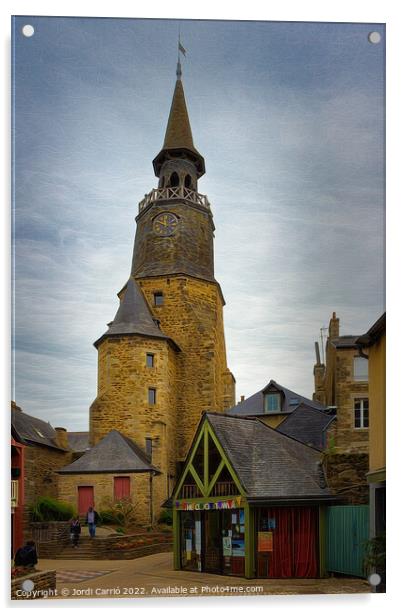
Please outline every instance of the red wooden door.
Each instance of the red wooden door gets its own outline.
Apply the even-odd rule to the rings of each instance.
[[[85,515],[87,512],[89,507],[94,507],[94,490],[93,486],[78,486],[78,511],[80,516]]]
[[[130,497],[130,477],[114,477],[114,500],[121,500]]]

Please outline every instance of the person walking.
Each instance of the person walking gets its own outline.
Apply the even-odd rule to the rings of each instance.
[[[96,533],[96,526],[99,520],[99,515],[95,509],[91,506],[88,510],[86,518],[86,522],[88,526],[90,537],[90,538],[94,538]]]
[[[81,532],[81,526],[80,521],[78,517],[77,517],[72,520],[72,521],[70,525],[70,536],[72,544],[74,548],[78,548],[79,539]]]

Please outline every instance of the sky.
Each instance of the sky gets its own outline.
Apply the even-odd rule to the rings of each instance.
[[[188,53],[182,63],[184,86],[195,145],[205,158],[207,171],[198,188],[211,202],[215,226],[215,274],[226,300],[224,314],[228,362],[237,382],[237,397],[252,395],[272,379],[309,398],[313,391],[314,344],[334,310],[340,318],[341,334],[363,334],[384,311],[384,26],[377,24],[205,21],[182,21],[181,40]],[[178,22],[173,20],[16,17],[13,36],[13,132],[14,360],[14,399],[28,413],[72,430],[88,429],[88,407],[96,396],[97,354],[93,344],[113,318],[119,305],[116,295],[129,276],[138,203],[157,184],[151,162],[162,146],[175,80]],[[35,34],[27,39],[20,31],[27,22],[35,27]],[[379,44],[370,44],[368,34],[376,30],[382,38]]]

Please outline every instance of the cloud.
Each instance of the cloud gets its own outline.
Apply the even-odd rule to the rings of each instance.
[[[192,56],[184,70],[185,89],[196,147],[206,156],[207,173],[198,186],[211,200],[216,228],[215,251],[216,274],[226,298],[225,317],[227,353],[239,394],[251,395],[272,378],[303,395],[311,396],[313,385],[314,342],[335,309],[340,317],[343,334],[365,331],[384,309],[383,108],[381,61],[366,51],[362,25],[333,27],[336,37],[328,39],[328,24],[287,25],[186,22],[187,37],[192,43]],[[173,22],[135,22],[123,20],[48,20],[40,20],[43,34],[28,50],[20,40],[16,45],[15,243],[15,397],[27,412],[72,429],[86,429],[89,405],[96,395],[97,356],[92,344],[104,331],[118,308],[117,293],[129,276],[138,202],[156,183],[150,163],[162,144],[173,87],[172,57],[159,54],[148,44],[151,33],[162,49],[169,49]]]

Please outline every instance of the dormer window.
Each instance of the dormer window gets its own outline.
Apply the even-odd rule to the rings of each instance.
[[[162,292],[155,292],[154,295],[154,305],[157,306],[162,306],[164,302],[164,297]]]
[[[277,413],[281,412],[281,393],[266,393],[264,399],[264,413]]]

